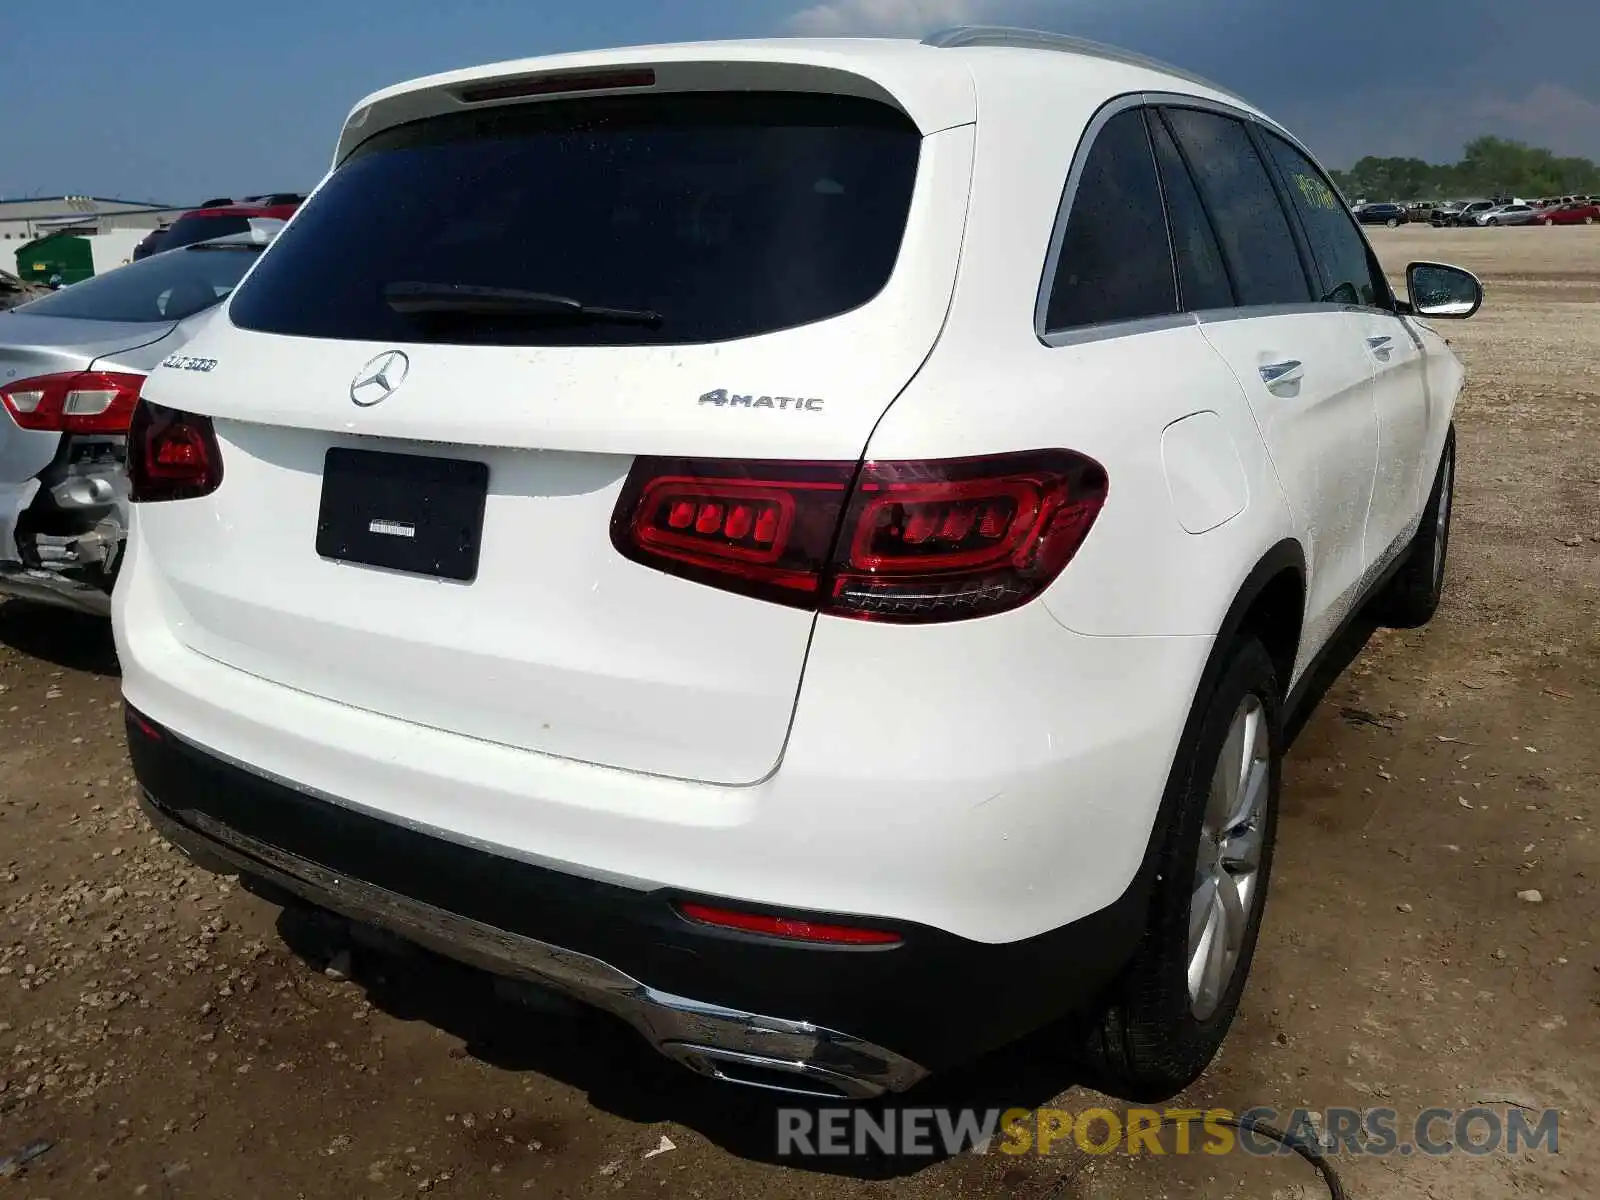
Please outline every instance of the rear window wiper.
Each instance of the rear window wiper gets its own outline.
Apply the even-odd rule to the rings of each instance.
[[[396,281],[384,285],[384,299],[390,309],[403,315],[445,315],[507,317],[536,320],[655,325],[662,324],[663,316],[652,310],[590,305],[569,296],[526,290],[415,281]]]

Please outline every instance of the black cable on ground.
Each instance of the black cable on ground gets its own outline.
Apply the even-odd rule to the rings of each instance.
[[[1246,1118],[1239,1119],[1211,1114],[1198,1113],[1184,1117],[1165,1117],[1160,1125],[1190,1125],[1209,1118],[1211,1124],[1224,1126],[1259,1135],[1290,1149],[1313,1167],[1323,1179],[1333,1200],[1349,1200],[1332,1163],[1316,1144],[1299,1135],[1293,1135],[1261,1122]]]
[[[1299,1135],[1292,1135],[1264,1123],[1252,1120],[1212,1116],[1211,1123],[1231,1127],[1243,1131],[1258,1134],[1289,1148],[1317,1170],[1326,1183],[1332,1200],[1349,1200],[1332,1163],[1316,1144]]]

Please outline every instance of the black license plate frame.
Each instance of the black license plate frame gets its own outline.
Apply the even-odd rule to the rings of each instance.
[[[471,583],[477,576],[488,491],[489,466],[482,461],[332,446],[325,454],[315,551],[325,559],[464,583]]]

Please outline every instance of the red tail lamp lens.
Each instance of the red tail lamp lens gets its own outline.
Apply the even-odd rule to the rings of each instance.
[[[726,589],[855,618],[905,622],[941,621],[996,613],[1025,603],[1052,582],[1080,548],[1107,497],[1107,475],[1096,462],[1070,451],[1050,450],[979,458],[923,461],[869,461],[857,471],[853,464],[641,459],[636,462],[612,520],[612,538],[620,552],[640,563]]]
[[[789,940],[848,946],[888,946],[900,944],[903,939],[897,934],[886,931],[843,926],[772,915],[747,913],[692,903],[678,905],[681,914],[693,921],[717,927]]]
[[[135,410],[129,431],[128,462],[131,501],[145,503],[197,498],[213,493],[221,483],[222,459],[210,418],[141,401]]]
[[[1048,586],[1078,551],[1099,513],[1107,493],[1106,473],[1093,460],[1065,450],[928,462],[867,462],[856,485],[836,559],[825,608],[843,616],[911,622],[990,614],[1019,606]]]

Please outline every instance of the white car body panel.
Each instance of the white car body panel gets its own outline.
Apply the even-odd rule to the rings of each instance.
[[[1395,549],[1409,540],[1434,479],[1431,465],[1437,461],[1437,452],[1427,456],[1430,426],[1436,416],[1428,402],[1427,359],[1422,342],[1403,318],[1376,309],[1353,310],[1348,316],[1372,360],[1374,373],[1374,399],[1378,429],[1378,451],[1372,504],[1364,539],[1364,555],[1369,564],[1385,561]]]
[[[1202,321],[1201,332],[1229,365],[1245,392],[1293,519],[1294,532],[1305,553],[1308,577],[1305,615],[1296,678],[1349,614],[1367,577],[1364,538],[1377,465],[1378,439],[1371,364],[1343,311],[1331,307],[1325,311],[1287,312],[1246,318]],[[1301,381],[1274,389],[1264,384],[1261,369],[1290,361],[1303,364]]]

